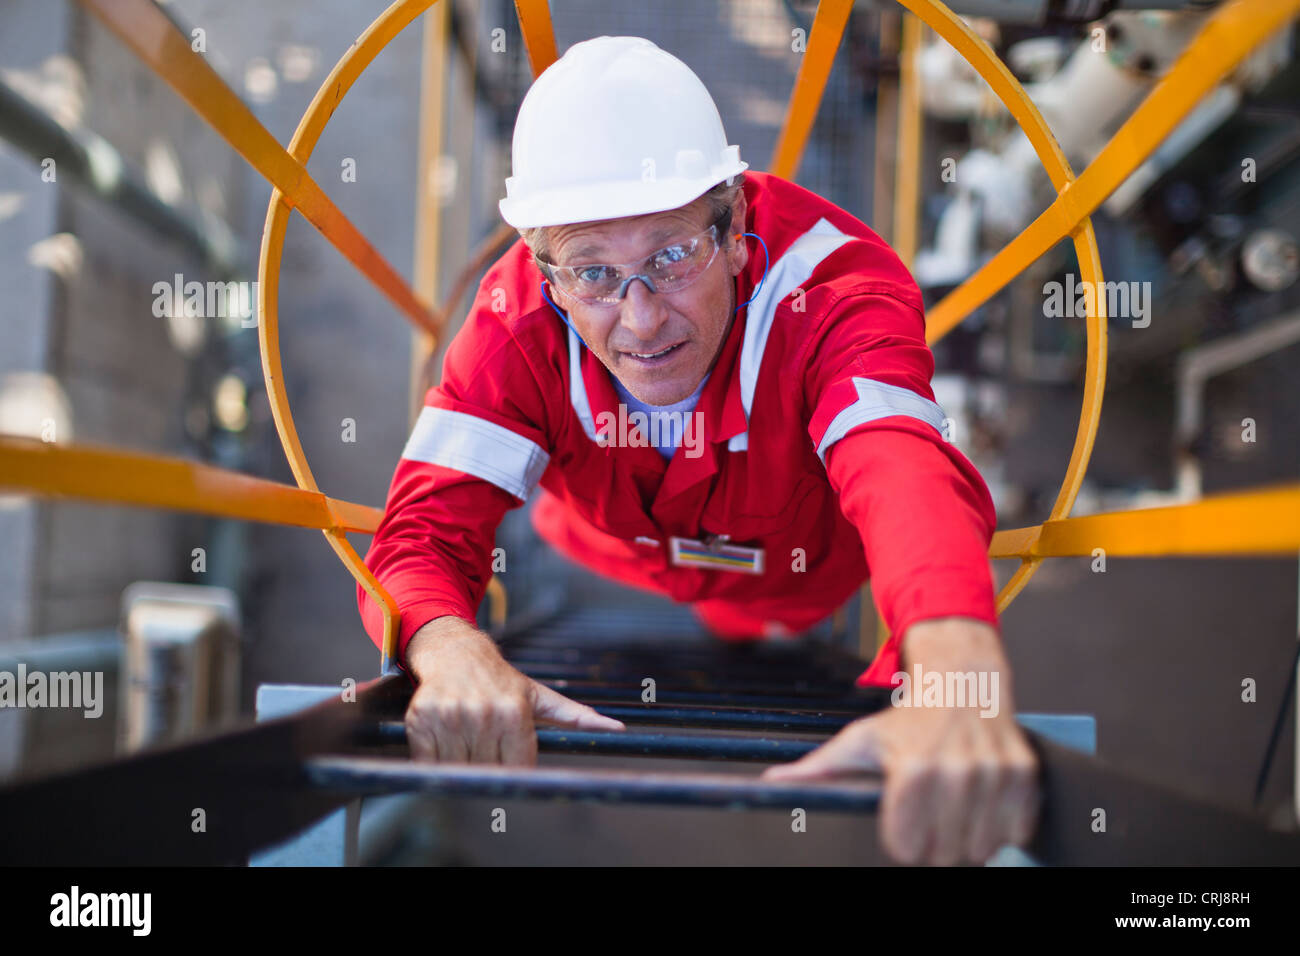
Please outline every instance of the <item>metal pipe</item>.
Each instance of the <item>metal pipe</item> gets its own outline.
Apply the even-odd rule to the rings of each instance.
[[[691,645],[652,644],[616,645],[607,641],[600,645],[574,646],[537,646],[530,641],[503,646],[503,654],[509,661],[564,663],[576,665],[625,664],[640,667],[674,667],[686,670],[705,668],[715,671],[721,669],[730,674],[787,677],[797,668],[799,673],[824,678],[853,680],[867,665],[867,661],[834,648],[809,641],[801,641],[799,646],[778,648],[756,644],[729,644],[718,641],[701,641]]]
[[[1176,495],[1180,500],[1191,501],[1201,498],[1200,465],[1189,449],[1202,428],[1204,388],[1210,378],[1300,341],[1300,310],[1277,318],[1241,334],[1212,341],[1184,352],[1179,358],[1176,371],[1177,387],[1175,439],[1179,458],[1176,470]]]
[[[786,696],[716,692],[688,691],[655,687],[655,702],[712,707],[771,708],[786,710],[841,711],[863,714],[881,709],[888,701],[889,689],[865,689],[860,695],[846,694],[835,696]],[[643,701],[643,689],[639,686],[616,686],[587,681],[553,680],[547,679],[539,682],[574,699],[595,706],[595,702],[616,703],[634,703]]]
[[[778,670],[789,672],[792,663],[805,670],[811,666],[823,672],[831,665],[847,665],[860,671],[867,662],[830,646],[808,641],[796,645],[776,646],[760,641],[731,643],[701,636],[688,643],[671,643],[650,638],[628,643],[615,643],[608,637],[599,642],[580,643],[563,643],[559,640],[565,628],[561,623],[556,641],[537,641],[532,634],[522,635],[503,648],[503,653],[511,660],[561,661],[571,663],[598,663],[602,661],[649,661],[653,663],[703,665],[711,667],[760,667],[769,671]]]
[[[419,105],[420,120],[418,141],[413,278],[413,291],[425,303],[435,303],[438,298],[442,243],[442,196],[435,191],[433,172],[443,150],[443,136],[446,77],[448,70],[446,51],[450,3],[438,5],[425,15],[421,54],[421,75]],[[436,349],[438,340],[428,329],[416,326],[411,329],[412,345],[409,379],[410,426],[414,426],[427,390],[422,380],[424,367]]]
[[[1204,555],[1279,555],[1289,557],[1300,547],[1300,482],[1265,485],[1247,491],[1218,494],[1184,504],[1096,514],[1077,518],[1050,520],[1033,529],[1007,529],[995,533],[990,551],[991,557],[1019,557],[1023,559],[1091,555],[1097,547],[1116,557],[1152,557]]]
[[[775,763],[796,760],[818,747],[824,741],[714,735],[696,735],[655,733],[581,731],[564,728],[540,728],[536,730],[539,752],[635,756],[721,760],[742,760]],[[404,744],[408,739],[405,724],[400,721],[382,721],[375,725],[374,738],[377,743]]]
[[[986,17],[1003,24],[1023,24],[1041,26],[1049,23],[1090,23],[1117,9],[1132,10],[1175,10],[1203,8],[1214,0],[948,0],[947,5],[953,12],[964,17]]]
[[[106,446],[47,443],[37,439],[0,435],[0,489],[45,497],[70,497],[85,501],[142,506],[274,524],[373,534],[383,516],[381,511],[284,484],[185,459],[117,450]]]
[[[801,676],[783,681],[774,673],[768,681],[750,678],[720,678],[716,673],[705,668],[693,669],[673,669],[660,665],[638,669],[634,666],[574,665],[562,663],[526,662],[510,662],[527,676],[535,678],[582,680],[586,679],[637,684],[647,678],[655,678],[657,687],[676,686],[713,690],[765,694],[809,693],[814,694],[842,694],[852,683],[850,676],[840,680],[816,680]]]
[[[901,66],[898,90],[898,123],[896,149],[893,225],[891,244],[906,267],[911,268],[914,264],[918,242],[921,165],[923,128],[921,106],[921,74],[917,62],[921,51],[924,26],[913,14],[903,14]]]
[[[655,704],[631,705],[606,704],[596,707],[601,714],[627,723],[665,725],[686,725],[703,728],[724,729],[754,729],[834,733],[861,715],[776,710],[703,708],[660,706]]]
[[[774,763],[797,760],[818,747],[823,741],[713,735],[693,735],[662,733],[609,732],[578,731],[567,729],[542,728],[537,731],[539,748],[542,752],[559,753],[644,756],[649,757],[718,760],[738,760]]]
[[[441,796],[552,799],[580,799],[610,802],[738,809],[801,809],[853,813],[873,813],[879,805],[880,783],[777,783],[737,775],[663,774],[623,771],[605,771],[417,763],[402,759],[339,757],[319,757],[305,762],[306,778],[316,786],[332,790],[368,794],[416,792]]]

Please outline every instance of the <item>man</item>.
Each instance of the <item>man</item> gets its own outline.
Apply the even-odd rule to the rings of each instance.
[[[776,177],[746,171],[705,87],[685,65],[644,39],[602,37],[576,45],[537,79],[520,107],[502,216],[523,236],[487,274],[403,454],[367,562],[401,609],[400,658],[418,684],[406,717],[413,754],[443,761],[534,763],[538,720],[602,731],[624,726],[527,678],[504,661],[492,640],[472,624],[489,578],[494,531],[506,511],[538,492],[533,525],[558,551],[608,577],[688,603],[719,638],[741,640],[800,632],[830,614],[867,579],[893,637],[858,683],[890,686],[897,670],[1001,675],[996,712],[953,706],[898,707],[854,723],[805,759],[767,771],[771,779],[812,779],[883,770],[882,841],[902,862],[975,862],[1032,836],[1037,796],[1033,753],[1014,721],[1007,662],[1001,650],[987,549],[996,518],[988,490],[971,464],[943,438],[919,291],[896,255],[861,222],[818,196]],[[382,633],[378,608],[359,590],[363,619],[376,642]]]

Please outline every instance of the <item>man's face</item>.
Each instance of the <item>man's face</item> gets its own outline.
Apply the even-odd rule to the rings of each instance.
[[[642,280],[631,281],[622,300],[607,305],[587,303],[558,292],[557,304],[566,310],[581,338],[607,368],[638,400],[654,405],[668,405],[689,397],[712,367],[734,315],[734,279],[748,262],[744,244],[723,238],[724,244],[708,268],[692,284],[672,294],[652,293]],[[638,263],[667,246],[686,240],[707,228],[713,219],[707,202],[699,199],[679,209],[628,218],[559,226],[550,228],[551,262],[560,266]],[[740,192],[733,207],[731,233],[745,222],[745,198]]]

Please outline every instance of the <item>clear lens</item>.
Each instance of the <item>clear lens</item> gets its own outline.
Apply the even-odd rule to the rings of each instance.
[[[620,301],[632,279],[645,277],[657,293],[672,293],[684,288],[700,276],[711,264],[719,248],[714,225],[701,234],[658,251],[640,263],[624,265],[604,265],[596,264],[571,267],[550,266],[552,281],[564,293],[589,304],[615,304]]]

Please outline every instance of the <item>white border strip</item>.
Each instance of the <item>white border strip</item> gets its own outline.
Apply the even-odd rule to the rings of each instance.
[[[535,443],[502,426],[469,414],[440,408],[424,407],[402,453],[402,459],[424,462],[450,468],[485,480],[526,502],[549,463],[550,455]]]
[[[762,361],[778,305],[783,299],[802,285],[823,260],[854,237],[844,233],[823,217],[793,243],[772,266],[758,294],[748,306],[745,333],[740,359],[740,383],[742,400],[747,422],[750,416]],[[728,451],[747,451],[747,431],[730,438]]]
[[[854,377],[852,380],[859,396],[858,400],[841,410],[830,423],[817,450],[818,455],[825,464],[825,456],[830,447],[859,425],[882,418],[900,415],[911,417],[932,425],[942,438],[945,415],[940,405],[906,388],[861,377]]]
[[[584,347],[572,328],[568,328],[569,369],[570,377],[570,398],[572,407],[578,416],[588,437],[595,443],[597,439],[594,422],[582,372],[581,363],[582,352]]]

